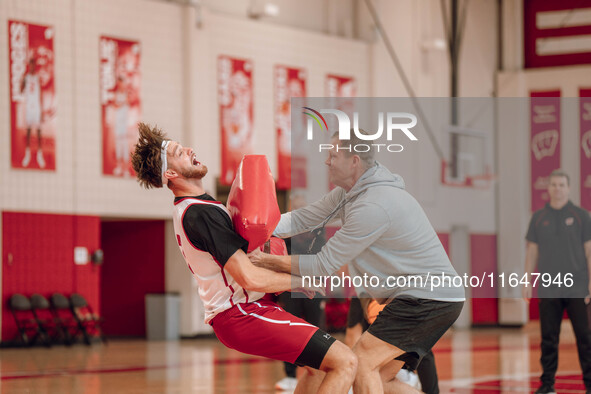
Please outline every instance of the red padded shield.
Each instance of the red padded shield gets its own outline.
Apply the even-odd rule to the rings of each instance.
[[[245,155],[241,162],[231,188],[228,199],[227,206],[230,212],[235,229],[241,236],[249,242],[248,253],[264,244],[271,236],[281,217],[276,197],[275,183],[265,155]]]

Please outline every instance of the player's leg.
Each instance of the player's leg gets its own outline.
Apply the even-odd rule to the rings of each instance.
[[[438,377],[435,361],[434,355],[432,351],[429,351],[421,360],[416,372],[418,375],[421,385],[422,391],[428,394],[439,394]]]
[[[284,362],[285,377],[275,383],[275,390],[289,391],[293,391],[298,384],[297,377],[297,368],[295,364],[287,362]],[[285,292],[279,295],[278,301],[284,310],[296,316],[301,317],[302,312],[297,299],[293,298],[291,292]],[[308,375],[305,371],[302,376]],[[309,323],[314,324],[314,321]]]
[[[334,341],[325,355],[319,369],[326,373],[318,389],[318,393],[347,393],[353,382],[356,372],[358,363],[355,354],[343,343],[339,341]]]
[[[26,142],[25,153],[24,157],[22,161],[22,166],[26,168],[29,164],[31,159],[30,146],[30,141],[31,127],[27,125]]]
[[[38,146],[36,158],[40,168],[44,168],[45,166],[45,161],[43,155],[42,147],[41,126],[39,123],[37,126],[37,136]]]
[[[575,335],[579,359],[583,375],[583,380],[588,391],[591,390],[591,330],[587,308],[591,308],[591,306],[586,305],[583,298],[572,298],[566,300],[567,304],[567,312],[572,324]]]
[[[319,370],[308,367],[300,367],[298,375],[297,385],[294,391],[294,394],[298,394],[317,393],[322,382],[326,374]]]
[[[239,304],[217,316],[211,321],[215,333],[224,345],[242,352],[288,362],[317,369],[326,373],[317,392],[322,393],[346,393],[351,385],[355,375],[357,364],[356,356],[349,348],[325,332],[299,318],[288,313],[280,308],[276,304],[266,301]],[[310,384],[306,376],[300,384],[305,386]]]
[[[541,298],[539,303],[541,336],[541,356],[540,360],[543,370],[541,377],[542,386],[553,386],[558,363],[558,349],[560,332],[562,317],[564,310],[563,300],[559,298]]]

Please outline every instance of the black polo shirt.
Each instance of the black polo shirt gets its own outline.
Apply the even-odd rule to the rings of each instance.
[[[588,292],[588,268],[584,248],[584,243],[591,240],[591,218],[588,211],[576,206],[570,200],[565,206],[558,210],[551,207],[549,203],[543,208],[533,214],[526,237],[527,241],[537,243],[539,252],[538,259],[538,272],[551,274],[553,278],[560,273],[563,279],[565,274],[571,274],[575,284],[571,289],[555,285],[551,287],[557,291],[554,295],[565,297],[585,297]],[[537,286],[539,290],[538,294],[542,296],[547,295],[539,280]]]

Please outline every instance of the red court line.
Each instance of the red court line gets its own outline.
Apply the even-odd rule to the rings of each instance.
[[[498,345],[490,345],[492,346],[464,347],[459,347],[433,348],[433,351],[435,354],[440,353],[450,353],[453,351],[468,351],[472,352],[489,351],[512,350],[522,350],[525,348],[521,346],[513,346],[501,347]],[[559,350],[569,350],[576,349],[576,344],[564,344],[559,346]],[[529,346],[529,350],[540,350],[540,344],[533,344]]]
[[[71,370],[62,370],[22,374],[4,375],[0,376],[0,380],[9,380],[26,379],[41,378],[61,376],[92,374],[118,373],[127,372],[137,372],[153,370],[188,367],[194,365],[194,363],[186,363],[182,364],[177,364],[153,366],[134,366],[118,368],[85,369]],[[246,364],[273,362],[276,360],[261,358],[245,358],[243,359],[236,359],[216,360],[212,363],[215,365]]]

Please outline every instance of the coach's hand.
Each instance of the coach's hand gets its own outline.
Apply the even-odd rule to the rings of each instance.
[[[258,249],[256,249],[246,255],[249,258],[253,265],[257,266],[262,268],[271,269],[270,264],[268,262],[269,259],[266,257],[270,256],[269,254],[265,253]]]

